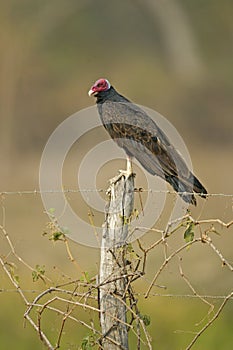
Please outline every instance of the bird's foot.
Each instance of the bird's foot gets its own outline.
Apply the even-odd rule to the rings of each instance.
[[[106,192],[107,196],[111,191],[111,187],[123,177],[126,179],[127,179],[131,176],[135,176],[135,173],[130,172],[126,170],[119,170],[119,174],[115,176],[109,180],[110,185]]]
[[[120,178],[124,176],[127,180],[130,176],[135,176],[135,174],[130,171],[130,172],[127,170],[121,170],[120,168],[119,173],[119,174],[114,177],[113,178],[109,180],[110,184],[116,183],[119,179],[120,181]]]

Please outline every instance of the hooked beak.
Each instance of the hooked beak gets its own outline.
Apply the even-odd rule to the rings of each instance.
[[[92,88],[88,91],[88,95],[91,96],[96,93],[95,92]]]

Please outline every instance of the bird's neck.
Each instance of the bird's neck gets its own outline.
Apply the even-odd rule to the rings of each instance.
[[[99,93],[95,95],[97,99],[96,101],[97,105],[99,102],[100,104],[103,103],[108,100],[114,95],[114,91],[115,91],[113,87],[109,87],[111,88],[106,91],[97,92]]]
[[[111,86],[109,90],[100,92],[96,95],[97,100],[96,102],[97,104],[101,104],[107,101],[118,102],[128,102],[128,100],[122,96]]]

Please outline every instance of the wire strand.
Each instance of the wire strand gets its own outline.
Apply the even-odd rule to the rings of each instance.
[[[78,193],[105,193],[107,189],[75,189],[53,190],[40,190],[36,189],[34,190],[29,190],[7,191],[2,191],[1,190],[0,195],[32,195],[51,194],[57,194]],[[160,190],[146,189],[138,188],[140,189],[135,188],[135,192],[140,192],[140,193],[144,192],[151,193],[155,193],[176,194],[194,194],[191,192],[178,192],[167,190]],[[233,197],[233,194],[229,193],[209,193],[204,195],[207,197]]]

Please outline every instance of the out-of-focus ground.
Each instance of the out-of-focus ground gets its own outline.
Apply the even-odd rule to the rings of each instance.
[[[39,167],[42,151],[51,133],[62,121],[75,112],[95,104],[86,94],[90,86],[99,76],[107,77],[119,91],[134,101],[158,111],[172,123],[182,136],[191,156],[194,170],[210,193],[233,194],[232,176],[233,170],[232,154],[233,138],[233,41],[233,4],[230,0],[183,1],[149,1],[126,1],[122,2],[96,1],[17,1],[11,0],[0,5],[1,34],[0,49],[0,100],[1,180],[0,191],[21,191],[38,189]],[[68,259],[63,245],[59,242],[54,244],[42,235],[48,221],[39,194],[7,194],[2,196],[2,206],[1,223],[4,224],[18,254],[31,265],[45,265],[49,275],[57,283],[62,280],[62,273],[75,277],[88,270],[91,275],[98,274],[99,250],[87,247],[71,242],[72,251],[79,264],[79,270],[75,269]],[[203,311],[203,306],[195,301],[153,297],[146,301],[142,299],[141,306],[145,314],[150,314],[152,321],[149,329],[154,339],[153,348],[170,349],[183,348],[190,331],[195,331],[195,324],[207,314],[208,308]],[[41,349],[41,345],[30,327],[23,329],[23,304],[10,285],[5,275],[1,270],[0,289],[9,291],[0,293],[1,313],[0,348]],[[224,295],[232,288],[232,277],[224,271],[219,262],[208,249],[193,248],[184,254],[185,267],[190,279],[201,294]],[[233,341],[232,330],[228,328],[232,321],[232,302],[229,302],[222,316],[193,349],[229,349]],[[218,218],[226,222],[232,220],[232,197],[214,196],[205,200],[199,198],[197,208],[190,208],[194,218]],[[91,144],[108,138],[103,129],[95,135],[87,136],[75,145],[72,156],[65,163],[64,188],[76,187],[77,167]],[[30,272],[26,271],[14,259],[2,234],[0,254],[17,265],[17,273],[26,287],[37,290],[44,287],[41,283],[31,283]],[[181,283],[177,264],[169,268],[160,283],[168,286],[168,293],[190,293],[186,286]],[[232,253],[232,228],[213,236],[213,240],[229,261],[233,262]],[[116,174],[123,162],[106,166],[97,177],[98,187],[106,189],[108,178]],[[68,199],[75,211],[87,221],[89,208],[78,194],[70,194]],[[160,257],[150,254],[146,279],[151,279],[155,270],[161,262]],[[144,187],[144,178],[139,168],[136,180],[137,187]],[[183,232],[178,232],[173,244],[179,246],[183,241]],[[104,215],[96,213],[94,220],[100,225]],[[83,328],[77,336],[77,343],[86,334]],[[148,233],[144,242],[151,242],[155,238]],[[138,285],[139,290],[143,291],[143,285]]]

